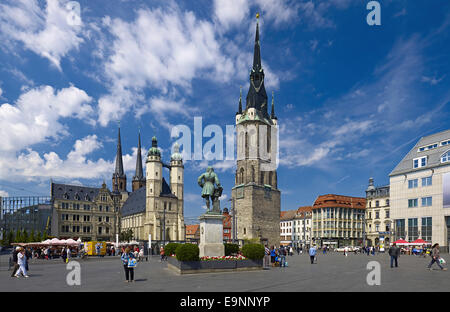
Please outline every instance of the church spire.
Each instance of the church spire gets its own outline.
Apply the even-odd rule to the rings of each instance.
[[[274,106],[275,108],[274,99],[274,92],[272,92],[272,99],[271,114],[271,119],[275,119],[276,120],[277,118],[275,114],[275,110]]]
[[[250,77],[250,86],[249,91],[247,95],[246,102],[246,109],[251,108],[255,108],[261,115],[261,117],[269,119],[270,117],[268,113],[268,99],[265,88],[264,83],[264,71],[262,67],[261,56],[260,44],[259,27],[259,21],[257,20],[255,40],[253,66],[251,70]],[[259,19],[259,14],[257,14],[257,19]]]
[[[256,31],[255,40],[254,53],[253,70],[255,71],[259,71],[261,68],[262,70],[261,61],[260,42],[259,35],[259,12],[257,15],[257,20]]]
[[[116,189],[120,192],[126,191],[126,176],[123,167],[122,148],[121,144],[120,127],[120,122],[119,124],[118,133],[117,154],[116,152],[115,171],[112,179],[113,185],[113,189],[116,190]],[[117,189],[116,187],[117,184]]]
[[[138,146],[136,162],[136,167],[135,176],[133,177],[132,186],[133,191],[137,190],[143,186],[145,182],[143,171],[142,161],[141,150],[141,144],[140,131],[139,129],[138,142]]]
[[[125,176],[123,166],[122,150],[121,143],[120,129],[120,125],[119,124],[118,135],[118,140],[116,157],[115,168],[115,172],[114,174],[118,177],[123,177]]]
[[[137,155],[136,166],[136,170],[134,179],[137,180],[142,180],[144,176],[143,175],[142,159],[141,152],[141,142],[140,133],[139,131],[138,140],[138,146]]]
[[[237,114],[242,114],[242,85],[240,88],[240,94],[239,105]]]

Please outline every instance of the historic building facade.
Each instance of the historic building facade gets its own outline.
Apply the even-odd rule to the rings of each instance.
[[[379,187],[375,187],[373,178],[369,178],[369,185],[366,191],[366,206],[365,221],[366,246],[377,246],[386,249],[392,241],[392,221],[390,215],[390,189],[389,185]]]
[[[450,239],[450,130],[448,130],[421,138],[390,174],[390,197],[391,215],[394,225],[394,233],[395,239],[401,238],[411,242],[419,238],[431,243],[440,243],[441,250],[448,250]]]
[[[268,112],[268,99],[264,85],[264,71],[261,64],[261,56],[259,36],[259,25],[257,22],[255,40],[253,65],[250,75],[250,86],[246,100],[246,109],[242,109],[242,93],[239,102],[238,111],[235,118],[237,134],[237,167],[235,177],[235,185],[232,190],[232,198],[234,202],[237,222],[237,237],[240,243],[246,240],[258,240],[271,245],[280,245],[280,215],[281,195],[277,185],[276,160],[273,155],[276,150],[277,138],[273,133],[278,129],[278,125],[274,110],[274,102],[272,97],[272,110],[270,116]]]
[[[143,241],[148,239],[150,234],[152,240],[166,243],[172,241],[185,241],[185,232],[183,199],[184,185],[184,167],[178,144],[174,145],[174,153],[172,154],[170,164],[166,164],[162,162],[161,153],[158,147],[156,137],[152,137],[152,145],[147,154],[145,184],[142,180],[143,175],[140,157],[138,156],[136,168],[136,173],[133,183],[133,188],[139,188],[132,191],[122,206],[121,213],[122,218],[121,223],[122,231],[132,230],[134,235],[134,239]],[[170,175],[169,179],[170,187],[163,175],[163,168],[169,169]],[[140,144],[139,142],[138,155],[140,155]]]
[[[88,187],[75,185],[59,184],[51,182],[51,201],[53,208],[53,212],[51,226],[51,235],[60,238],[80,238],[84,241],[115,241],[117,225],[119,218],[119,209],[114,204],[113,196],[104,182],[101,188]]]
[[[319,246],[327,245],[332,248],[344,246],[360,246],[363,242],[363,228],[366,205],[366,199],[364,198],[329,194],[320,196],[316,200],[312,208],[313,234],[312,241]]]

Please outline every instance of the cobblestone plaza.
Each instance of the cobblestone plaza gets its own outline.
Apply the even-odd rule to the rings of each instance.
[[[48,291],[62,292],[121,291],[172,292],[303,292],[318,291],[333,292],[337,291],[348,292],[362,291],[366,292],[391,291],[429,292],[446,291],[450,289],[449,271],[440,271],[436,266],[432,272],[426,269],[431,257],[400,256],[398,268],[390,268],[389,257],[386,253],[373,256],[349,254],[347,258],[341,254],[332,252],[326,255],[318,254],[318,264],[310,264],[309,258],[306,254],[287,257],[288,268],[272,268],[268,270],[233,273],[212,273],[188,275],[178,275],[167,268],[166,262],[160,263],[158,257],[154,257],[147,262],[141,262],[135,272],[135,283],[124,283],[124,273],[120,259],[116,257],[94,258],[78,261],[81,265],[81,286],[68,286],[66,282],[68,271],[65,264],[60,260],[38,261],[33,260],[30,264],[29,278],[10,278],[11,271],[6,271],[3,265],[0,274],[0,291],[20,292],[25,291],[37,292]],[[381,267],[380,286],[368,286],[367,275],[372,271],[365,268],[370,261],[378,261]],[[6,259],[3,255],[2,266]]]

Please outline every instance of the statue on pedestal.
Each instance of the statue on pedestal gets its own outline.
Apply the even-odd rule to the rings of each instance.
[[[222,194],[223,189],[220,184],[218,177],[211,166],[209,166],[206,171],[206,172],[199,176],[198,181],[199,186],[202,187],[202,197],[205,198],[207,209],[207,213],[220,214],[220,203],[219,198]],[[211,205],[210,200],[213,204],[212,211],[210,207]]]

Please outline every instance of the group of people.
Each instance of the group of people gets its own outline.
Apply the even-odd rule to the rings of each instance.
[[[286,256],[293,256],[294,252],[292,246],[280,246],[278,249],[276,246],[272,246],[269,248],[266,244],[265,248],[264,267],[265,269],[269,269],[270,265],[269,263],[270,261],[272,267],[286,267],[288,266],[288,262],[286,260]]]
[[[447,269],[448,268],[444,268],[441,264],[442,259],[440,255],[440,251],[438,242],[432,246],[432,247],[430,255],[431,257],[431,261],[427,267],[430,271],[431,270],[434,263],[436,263],[438,267],[442,270],[446,271]],[[395,244],[397,243],[393,243],[388,252],[391,259],[390,265],[392,269],[395,262],[395,267],[398,267],[398,257],[399,259],[401,253],[401,249]]]

